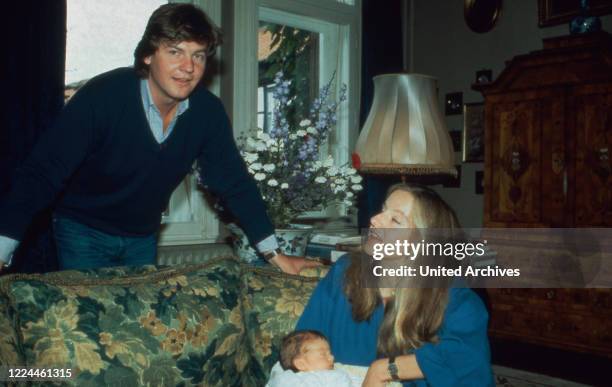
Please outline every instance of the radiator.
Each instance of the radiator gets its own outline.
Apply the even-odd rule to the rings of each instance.
[[[215,257],[231,255],[233,254],[232,248],[226,244],[200,244],[196,245],[164,246],[159,246],[157,261],[159,265],[172,265],[192,263],[200,263],[205,262]]]

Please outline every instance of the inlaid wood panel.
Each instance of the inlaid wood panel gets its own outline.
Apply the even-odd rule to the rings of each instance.
[[[575,102],[576,172],[576,226],[612,226],[612,87],[606,87],[598,93],[581,95],[579,90],[574,98]]]
[[[492,128],[487,143],[490,148],[490,170],[499,172],[492,173],[487,198],[489,221],[500,223],[521,223],[521,227],[546,225],[551,226],[564,224],[565,195],[563,191],[563,180],[566,173],[565,166],[564,125],[564,99],[559,97],[559,93],[535,93],[516,95],[493,103],[487,107],[489,118],[488,123]]]

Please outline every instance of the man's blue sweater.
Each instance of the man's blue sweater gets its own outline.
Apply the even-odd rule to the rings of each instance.
[[[230,123],[220,100],[203,87],[197,87],[189,98],[189,109],[179,116],[172,132],[162,144],[158,143],[153,136],[144,113],[138,77],[132,68],[121,68],[100,75],[92,79],[77,92],[64,109],[53,127],[44,133],[28,159],[19,170],[9,194],[0,204],[0,234],[20,240],[35,213],[47,207],[57,198],[56,212],[110,234],[130,236],[149,235],[158,229],[162,212],[167,205],[171,194],[197,160],[203,182],[210,191],[222,199],[226,208],[235,215],[252,242],[257,242],[272,234],[273,229],[256,186],[249,174],[235,144]]]

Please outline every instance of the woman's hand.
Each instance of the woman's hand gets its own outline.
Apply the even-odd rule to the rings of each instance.
[[[388,370],[388,358],[380,359],[373,362],[370,366],[368,370],[364,381],[362,385],[364,387],[385,387],[386,382],[390,380],[390,376]]]

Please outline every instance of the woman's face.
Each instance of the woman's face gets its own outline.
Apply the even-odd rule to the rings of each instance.
[[[384,203],[382,211],[378,214],[371,218],[369,233],[364,249],[368,254],[372,255],[377,259],[381,259],[381,250],[382,245],[396,244],[397,241],[402,241],[410,238],[410,233],[407,229],[414,229],[413,212],[415,200],[413,194],[401,190],[397,190],[390,195]],[[386,257],[390,253],[385,253]]]
[[[397,190],[388,197],[383,206],[382,212],[371,218],[370,227],[375,228],[393,229],[400,228],[407,228],[414,227],[413,217],[412,214],[414,203],[414,197],[410,192],[399,190]]]

